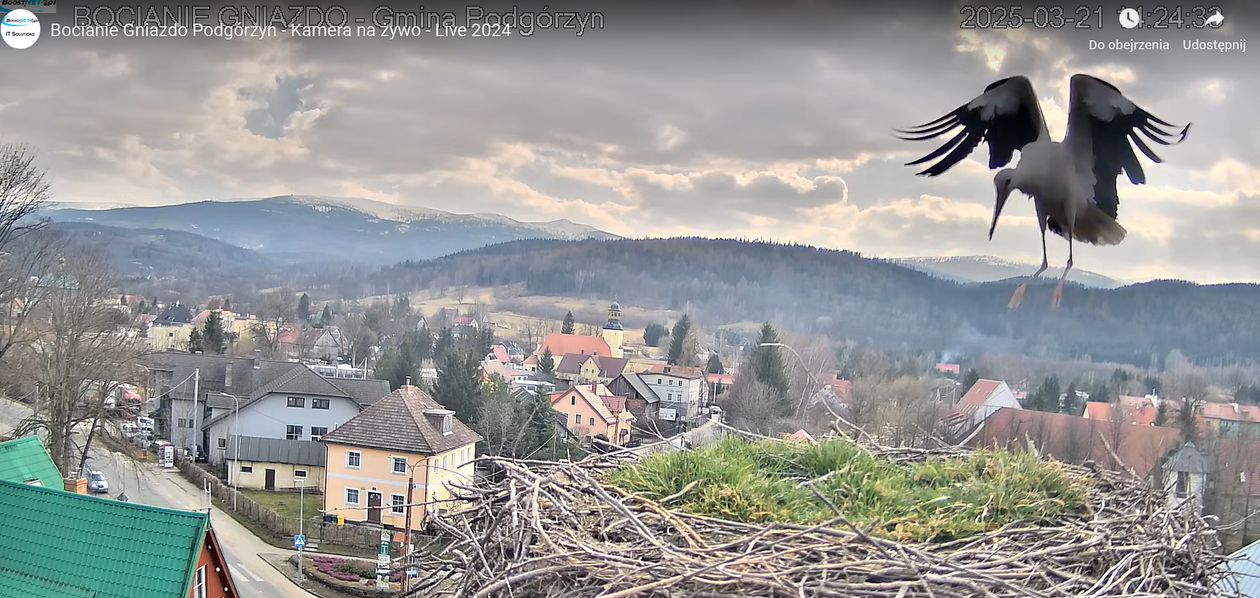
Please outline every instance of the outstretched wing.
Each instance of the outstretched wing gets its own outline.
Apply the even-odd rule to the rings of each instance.
[[[1176,134],[1160,127],[1177,128],[1140,108],[1109,83],[1088,75],[1078,74],[1071,77],[1068,127],[1065,143],[1075,156],[1077,171],[1093,182],[1093,202],[1115,220],[1118,214],[1117,178],[1123,170],[1133,184],[1145,184],[1145,174],[1134,151],[1134,145],[1148,158],[1157,163],[1163,162],[1144,141],[1143,137],[1162,145],[1171,145],[1184,141],[1190,128],[1189,123]]]
[[[931,176],[940,175],[969,155],[981,141],[987,141],[990,153],[989,168],[1003,167],[1011,161],[1013,153],[1046,134],[1045,123],[1030,81],[1021,75],[997,81],[986,87],[984,93],[953,111],[935,120],[907,130],[898,130],[900,138],[913,141],[928,140],[958,131],[955,135],[934,151],[906,165],[918,165],[941,157],[941,159],[917,174]]]

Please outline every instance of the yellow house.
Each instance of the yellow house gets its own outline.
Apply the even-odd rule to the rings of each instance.
[[[326,448],[324,507],[326,513],[343,515],[347,521],[369,522],[396,528],[405,528],[407,505],[412,505],[412,529],[420,529],[426,514],[449,510],[453,484],[471,482],[474,472],[475,444],[482,438],[421,389],[407,384],[381,399],[322,438]],[[407,499],[409,479],[414,485],[410,504]]]
[[[187,351],[193,326],[187,323],[177,323],[175,324],[163,324],[151,326],[148,331],[148,339],[150,347],[156,352],[173,351]]]

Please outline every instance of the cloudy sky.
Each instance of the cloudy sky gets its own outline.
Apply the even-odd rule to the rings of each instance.
[[[1034,263],[1041,252],[1030,202],[1011,200],[993,242],[986,239],[994,192],[983,149],[941,178],[923,179],[902,164],[934,147],[897,141],[890,129],[930,120],[977,95],[991,80],[1026,73],[1037,87],[1052,133],[1063,134],[1068,76],[1086,71],[1111,81],[1140,105],[1171,122],[1195,122],[1187,143],[1160,151],[1167,163],[1147,166],[1148,186],[1121,186],[1120,217],[1130,236],[1119,248],[1077,247],[1076,266],[1125,279],[1176,277],[1203,281],[1260,280],[1260,143],[1254,106],[1260,86],[1260,12],[1253,3],[1225,4],[1226,26],[1219,31],[1131,33],[1116,26],[1113,8],[1106,8],[1103,31],[962,31],[957,5],[891,3],[897,8],[812,1],[719,9],[694,4],[685,12],[643,2],[576,6],[602,10],[605,28],[576,38],[571,31],[541,32],[530,38],[459,40],[148,40],[43,38],[18,61],[5,51],[0,90],[0,140],[29,142],[39,150],[61,201],[149,204],[294,193],[359,197],[460,212],[494,212],[524,220],[572,219],[627,236],[703,235],[792,241],[883,256],[991,254]],[[1135,38],[1170,40],[1172,51],[1139,53],[1088,50],[1088,41]],[[1250,38],[1256,49],[1234,54],[1184,52],[1180,40]],[[1066,243],[1050,239],[1052,264],[1066,260]],[[70,3],[43,22],[69,22]],[[371,5],[349,6],[352,16],[370,16]],[[549,1],[552,11],[576,5]]]

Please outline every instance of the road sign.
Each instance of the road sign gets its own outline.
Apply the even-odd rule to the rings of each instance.
[[[293,540],[295,548],[300,549],[304,548],[306,544],[306,538],[304,534],[295,535]]]

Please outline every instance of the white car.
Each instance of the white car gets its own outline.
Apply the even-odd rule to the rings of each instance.
[[[89,473],[87,486],[90,493],[107,493],[109,490],[108,482],[104,474],[98,471],[93,471]]]

